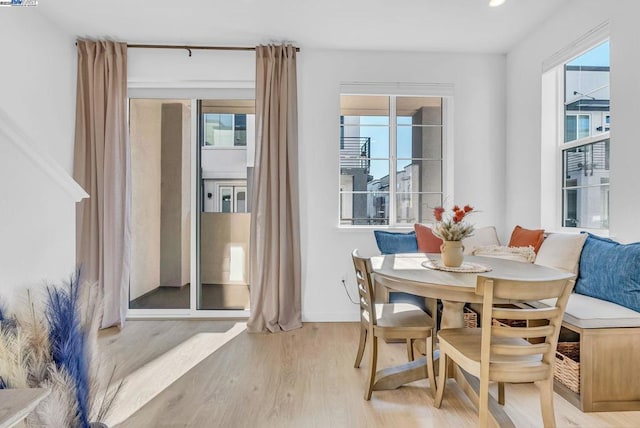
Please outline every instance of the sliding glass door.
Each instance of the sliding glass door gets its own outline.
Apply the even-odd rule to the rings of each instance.
[[[249,312],[249,274],[250,178],[252,169],[255,128],[254,100],[250,99],[214,99],[131,97],[129,107],[132,179],[132,250],[129,303],[129,317],[202,317],[247,316]]]
[[[192,196],[191,181],[191,99],[130,99],[130,127],[132,190],[132,241],[129,309],[190,309],[191,258],[191,233],[190,229]]]
[[[255,133],[255,108],[253,100],[228,99],[210,99],[199,102],[200,144],[200,185],[202,197],[200,220],[200,286],[198,296],[198,309],[217,310],[249,310],[249,230],[251,218],[248,202],[249,189],[248,180],[252,169],[253,145]]]

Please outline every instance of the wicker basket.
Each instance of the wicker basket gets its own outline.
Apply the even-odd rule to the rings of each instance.
[[[468,307],[464,307],[464,322],[465,328],[477,328],[478,326],[478,314],[474,311]]]
[[[574,392],[580,394],[580,346],[579,342],[559,342],[557,346],[555,361],[554,378]]]

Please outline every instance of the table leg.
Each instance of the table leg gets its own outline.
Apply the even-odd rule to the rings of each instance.
[[[376,380],[373,387],[373,390],[388,390],[395,389],[407,383],[427,378],[427,374],[426,357],[421,357],[411,362],[396,366],[383,369],[376,373]]]
[[[447,301],[443,300],[443,311],[442,315],[440,329],[453,328],[464,328],[464,307],[465,303],[461,302]]]

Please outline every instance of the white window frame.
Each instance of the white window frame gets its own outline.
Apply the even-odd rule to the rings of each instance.
[[[396,110],[395,97],[436,97],[442,99],[442,200],[454,200],[453,147],[454,90],[453,84],[427,84],[415,83],[411,84],[393,83],[379,83],[345,82],[340,85],[340,95],[390,96],[389,123],[389,154],[390,158],[389,181],[389,225],[357,225],[341,223],[341,201],[342,195],[340,187],[340,159],[339,144],[335,145],[337,152],[336,159],[338,164],[337,171],[337,203],[336,212],[337,228],[342,229],[413,229],[413,224],[396,223],[396,177],[392,172],[397,164],[396,150],[397,152]],[[340,125],[338,125],[338,139],[340,130]]]
[[[541,174],[540,211],[541,225],[547,231],[576,233],[584,230],[603,236],[609,236],[609,229],[582,228],[578,227],[564,227],[563,211],[564,171],[563,158],[565,150],[605,140],[610,139],[610,131],[592,135],[584,138],[567,143],[564,142],[565,136],[565,99],[564,64],[606,41],[610,38],[609,22],[604,22],[570,45],[559,51],[543,63],[541,89]],[[593,125],[593,117],[590,117],[590,129]]]

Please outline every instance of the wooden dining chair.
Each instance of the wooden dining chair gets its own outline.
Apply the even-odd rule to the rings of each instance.
[[[385,339],[402,339],[406,340],[408,360],[414,361],[413,344],[415,340],[426,340],[427,368],[431,392],[435,395],[436,383],[433,362],[433,340],[434,323],[432,318],[415,305],[406,303],[375,303],[374,287],[371,276],[372,269],[370,259],[359,256],[358,251],[354,250],[352,254],[359,294],[360,308],[360,339],[354,367],[359,369],[368,337],[370,337],[370,363],[368,380],[364,398],[369,401],[374,387],[377,366],[378,338]]]
[[[535,382],[539,389],[543,422],[545,427],[555,427],[553,396],[553,375],[556,347],[566,305],[574,284],[572,279],[545,281],[517,281],[477,276],[476,294],[483,296],[482,319],[482,328],[470,329],[447,329],[439,331],[440,366],[435,405],[438,409],[441,405],[446,384],[448,360],[452,361],[465,371],[479,379],[479,427],[487,427],[489,414],[489,381],[499,382],[499,403],[504,404],[504,383]],[[547,298],[557,298],[555,306],[543,309],[514,307],[508,308],[493,305],[495,299],[509,299],[521,301],[543,300]],[[492,325],[492,319],[520,320],[522,327],[511,327],[500,325]]]

